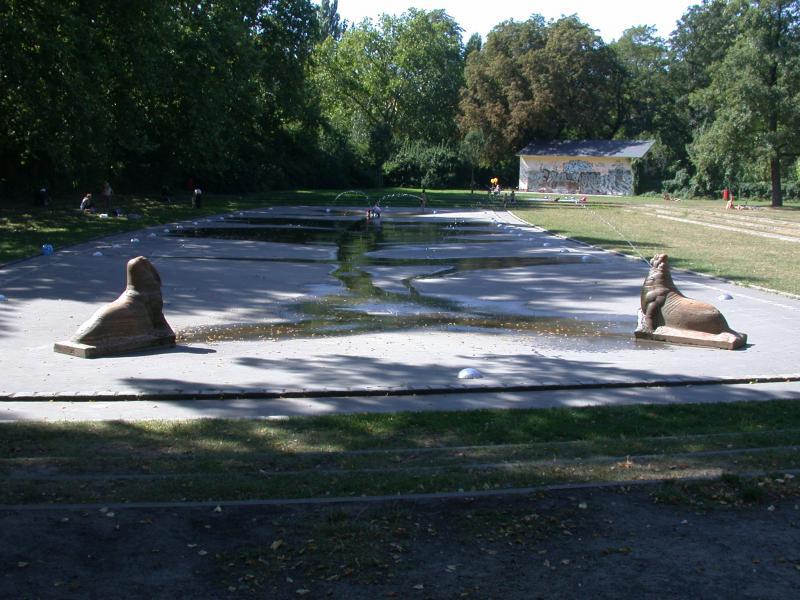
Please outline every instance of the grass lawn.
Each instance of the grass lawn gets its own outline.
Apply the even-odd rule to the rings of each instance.
[[[266,498],[324,497],[491,490],[573,482],[618,481],[731,476],[756,471],[782,473],[797,467],[800,403],[786,402],[600,408],[351,415],[259,421],[204,420],[181,422],[124,422],[59,424],[21,423],[0,425],[0,504],[32,503],[227,500]]]
[[[701,200],[664,203],[658,199],[638,198],[593,199],[586,205],[526,201],[523,196],[520,208],[514,211],[521,218],[551,231],[601,247],[648,259],[656,253],[668,253],[674,266],[725,278],[744,285],[759,286],[800,295],[800,272],[795,268],[800,262],[800,207],[793,205],[780,209],[767,208],[765,203],[751,204],[756,210],[724,211],[722,202]]]

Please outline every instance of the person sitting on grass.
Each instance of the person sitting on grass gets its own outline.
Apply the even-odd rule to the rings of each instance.
[[[734,197],[733,193],[729,193],[728,198],[728,200],[726,204],[725,209],[733,209],[734,207]]]
[[[97,211],[93,203],[92,197],[92,193],[87,193],[83,198],[80,204],[80,210],[86,213],[93,213]]]

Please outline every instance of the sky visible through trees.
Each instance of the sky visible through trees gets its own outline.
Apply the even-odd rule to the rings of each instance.
[[[342,0],[338,6],[341,18],[356,24],[367,18],[374,18],[383,13],[400,14],[412,7],[426,10],[443,9],[457,21],[463,30],[462,37],[465,41],[474,33],[478,33],[485,39],[492,27],[500,22],[511,19],[523,21],[535,13],[554,20],[566,15],[574,15],[594,28],[604,41],[608,43],[620,37],[626,28],[637,25],[650,25],[655,27],[658,34],[666,38],[672,33],[679,18],[694,3],[689,0],[660,0],[656,2],[643,2],[639,0],[615,0],[611,3],[592,0],[562,0],[558,2],[505,0],[495,0],[491,4],[458,0]]]

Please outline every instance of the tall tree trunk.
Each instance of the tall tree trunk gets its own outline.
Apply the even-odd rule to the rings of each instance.
[[[783,204],[781,186],[781,177],[780,156],[772,156],[770,159],[770,166],[772,190],[772,207],[781,207]]]

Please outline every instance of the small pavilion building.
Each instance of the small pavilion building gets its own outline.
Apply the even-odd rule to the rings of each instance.
[[[519,191],[569,194],[612,195],[631,195],[635,194],[634,185],[633,161],[642,158],[654,144],[653,140],[630,140],[626,141],[610,140],[581,140],[569,141],[532,142],[520,151]]]

